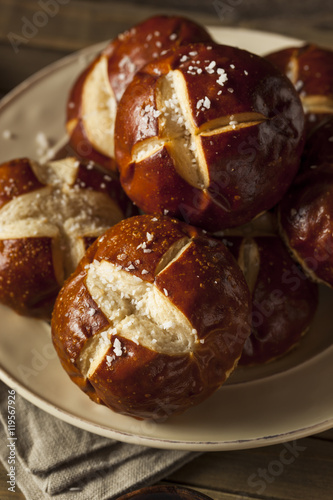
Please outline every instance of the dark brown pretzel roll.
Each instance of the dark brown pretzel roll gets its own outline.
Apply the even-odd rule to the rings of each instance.
[[[157,58],[168,50],[190,42],[208,41],[212,40],[205,28],[186,18],[177,16],[154,16],[133,27],[113,40],[79,77],[72,88],[67,105],[67,119],[66,124],[70,139],[70,143],[76,153],[81,157],[90,159],[111,170],[117,170],[114,158],[114,124],[118,102],[125,89],[137,71],[151,60]]]
[[[278,206],[278,222],[281,235],[297,260],[302,266],[306,273],[316,281],[333,286],[333,119],[331,119],[314,130],[307,141],[299,172],[291,187]]]
[[[149,64],[135,76],[119,103],[115,131],[116,157],[123,187],[131,199],[146,213],[166,213],[213,232],[222,229],[243,224],[278,202],[290,184],[298,168],[303,145],[304,115],[298,95],[288,79],[264,59],[237,48],[213,44],[194,44],[181,47]]]
[[[318,288],[316,284],[309,280],[292,258],[279,236],[256,236],[252,237],[228,236],[222,239],[236,259],[244,273],[251,293],[252,301],[252,327],[251,334],[246,340],[239,363],[243,365],[254,365],[269,362],[284,355],[297,345],[310,326],[317,308],[318,300]]]
[[[333,286],[333,168],[331,164],[326,163],[307,170],[303,173],[298,175],[291,188],[279,204],[278,211],[280,231],[281,235],[297,260],[309,276],[316,281]]]
[[[206,235],[195,228],[168,217],[143,215],[127,219],[114,226],[92,244],[73,275],[65,284],[57,299],[53,314],[52,325],[53,342],[63,366],[73,381],[95,401],[106,405],[115,411],[141,419],[161,419],[181,412],[205,399],[223,383],[234,369],[241,354],[245,340],[250,332],[249,318],[250,314],[249,292],[243,275],[230,253],[221,242]]]
[[[300,96],[304,109],[308,133],[333,114],[333,51],[313,44],[307,44],[300,47],[292,47],[275,52],[267,55],[266,58],[280,69],[283,73],[287,75],[294,85]]]
[[[50,320],[53,305],[57,294],[65,278],[73,271],[89,245],[100,234],[126,216],[135,213],[133,206],[122,190],[118,180],[112,177],[91,164],[83,164],[72,157],[42,165],[25,158],[20,158],[0,165],[0,301],[21,314]]]

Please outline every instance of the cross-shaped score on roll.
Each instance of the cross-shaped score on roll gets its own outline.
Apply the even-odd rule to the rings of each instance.
[[[111,365],[112,361],[126,352],[119,337],[127,339],[157,352],[172,355],[179,355],[193,352],[195,344],[199,342],[197,332],[183,313],[170,301],[167,290],[160,291],[154,284],[144,280],[118,265],[104,260],[100,261],[95,260],[89,266],[85,283],[90,294],[99,309],[103,312],[110,324],[109,328],[97,334],[86,343],[80,355],[80,368],[87,378],[91,377],[98,366],[106,356],[107,363]],[[167,267],[180,260],[185,253],[193,243],[191,239],[186,237],[179,240],[167,250],[155,271],[155,278],[167,271]],[[93,315],[97,312],[93,308],[87,313]],[[112,355],[107,355],[112,344]],[[130,264],[131,269],[135,266]]]
[[[84,254],[87,246],[86,238],[95,238],[122,219],[123,215],[117,204],[105,193],[93,190],[90,186],[75,185],[80,163],[73,158],[68,158],[60,161],[56,161],[43,165],[30,161],[32,172],[43,185],[41,188],[30,191],[13,198],[0,209],[0,240],[32,238],[50,238],[52,242],[53,263],[56,277],[59,284],[73,271]]]
[[[137,163],[148,158],[164,147],[167,149],[174,162],[177,173],[191,185],[200,189],[208,188],[210,182],[209,173],[201,138],[212,138],[229,131],[257,125],[267,119],[263,114],[255,112],[248,112],[225,116],[209,121],[199,127],[195,125],[188,95],[187,85],[181,71],[175,70],[159,78],[156,99],[156,110],[149,104],[142,111],[142,120],[149,120],[149,114],[158,119],[160,138],[149,138],[137,143],[133,149],[132,160]],[[211,107],[211,101],[206,95],[202,99],[197,100],[195,113]],[[225,75],[224,70],[218,68],[216,75],[221,82]]]

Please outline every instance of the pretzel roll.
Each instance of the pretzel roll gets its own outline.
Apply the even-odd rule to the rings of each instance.
[[[202,233],[194,228],[169,217],[142,215],[127,219],[114,226],[94,242],[70,279],[66,282],[57,299],[52,318],[52,332],[53,342],[63,366],[73,381],[95,401],[106,405],[114,411],[141,419],[162,419],[181,412],[205,399],[223,383],[234,369],[240,356],[244,342],[250,332],[250,302],[249,291],[241,271],[231,255],[222,243]]]
[[[114,159],[114,124],[118,102],[125,89],[137,71],[148,62],[158,57],[170,49],[190,42],[203,41],[210,41],[211,37],[203,27],[188,19],[177,16],[154,16],[133,27],[132,29],[121,34],[108,45],[78,78],[71,91],[67,106],[67,128],[70,138],[70,144],[80,157],[88,158],[111,170],[116,170],[116,165]]]
[[[65,278],[73,271],[89,245],[100,234],[126,216],[133,214],[132,205],[122,190],[118,180],[113,179],[94,166],[83,164],[73,158],[69,158],[41,165],[24,157],[0,165],[0,301],[23,315],[32,316],[45,319],[50,319],[55,298]]]
[[[179,48],[149,64],[136,74],[119,103],[115,129],[116,158],[119,166],[121,182],[129,197],[146,213],[166,213],[213,232],[229,227],[244,224],[279,201],[291,182],[298,168],[303,145],[304,114],[298,95],[289,81],[267,61],[244,50],[216,44],[194,44]]]
[[[252,327],[251,334],[246,340],[239,364],[246,365],[254,365],[268,362],[284,355],[297,345],[310,326],[317,308],[318,300],[318,288],[316,284],[309,280],[292,258],[279,236],[256,236],[252,237],[228,236],[222,239],[236,259],[244,274],[250,290],[252,299]]]
[[[306,273],[314,280],[325,284],[331,287],[333,286],[333,171],[332,164],[325,163],[313,169],[309,169],[298,175],[291,188],[279,204],[278,210],[279,224],[281,235],[297,260],[302,266]]]
[[[299,94],[302,102],[306,118],[306,125],[308,133],[324,121],[333,114],[333,51],[313,44],[307,44],[300,47],[292,47],[275,52],[267,55],[266,58],[287,75],[295,87]]]

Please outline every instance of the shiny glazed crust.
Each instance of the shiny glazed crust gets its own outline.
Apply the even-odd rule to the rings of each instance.
[[[303,137],[304,115],[298,95],[289,80],[264,59],[237,48],[212,44],[193,44],[182,47],[149,64],[135,76],[119,103],[115,128],[115,152],[123,187],[131,199],[146,213],[166,213],[213,232],[228,227],[241,225],[278,202],[289,186],[298,168],[304,141]]]
[[[239,364],[246,365],[254,365],[268,362],[284,355],[297,345],[301,338],[310,326],[317,308],[318,300],[318,289],[316,284],[309,280],[292,258],[279,236],[263,236],[245,237],[227,236],[223,240],[237,260],[245,275],[251,292],[252,302],[252,329],[251,334],[246,341]]]
[[[298,176],[291,188],[282,200],[278,207],[279,225],[281,235],[297,260],[308,275],[314,280],[333,287],[333,169],[331,164],[326,163],[306,171]]]
[[[121,218],[135,213],[135,209],[122,190],[118,181],[96,167],[79,162],[74,159],[67,159],[47,164],[42,166],[26,158],[22,158],[0,164],[0,301],[13,309],[20,314],[49,320],[55,299],[64,279],[72,272],[87,248],[96,237]]]
[[[331,287],[333,286],[333,138],[333,119],[331,118],[322,124],[310,134],[305,147],[300,170],[291,187],[278,205],[278,221],[280,233],[296,259],[308,275],[314,280],[325,284]]]
[[[66,282],[57,299],[52,320],[52,332],[53,342],[63,366],[73,381],[95,401],[106,405],[115,411],[141,419],[162,419],[181,412],[205,399],[223,383],[235,367],[249,332],[249,292],[241,271],[223,244],[192,227],[170,218],[142,215],[122,221],[108,231],[91,246],[72,277]],[[107,277],[110,270],[130,285],[117,284],[124,287],[121,297],[128,293],[131,286],[145,287],[158,298],[158,306],[154,305],[156,323],[140,330],[140,306],[123,320],[126,324],[109,319],[99,298],[92,299],[90,288],[97,275],[89,273],[103,265],[104,286],[96,284],[97,296],[113,286]],[[172,331],[174,336],[190,337],[190,347],[177,347],[177,339],[171,340]],[[113,305],[108,315],[116,314],[121,298]],[[159,333],[147,344],[152,328]],[[89,353],[89,366],[84,366],[85,350]],[[94,340],[99,338],[104,340],[103,349]],[[130,308],[138,301],[132,298]],[[173,330],[173,317],[178,325]],[[131,337],[126,329],[134,329]]]

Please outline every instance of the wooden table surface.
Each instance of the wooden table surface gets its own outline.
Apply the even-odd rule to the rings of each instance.
[[[138,21],[157,13],[184,14],[202,23],[219,26],[237,26],[278,33],[306,40],[333,48],[333,9],[331,0],[269,0],[239,0],[209,1],[199,0],[127,1],[121,2],[72,0],[60,2],[56,14],[50,15],[47,24],[24,38],[22,32],[25,20],[31,20],[41,4],[32,0],[0,0],[0,94],[3,95],[34,72],[69,53],[92,44],[109,39]],[[287,445],[283,444],[248,450],[204,453],[166,479],[166,483],[179,484],[204,492],[215,500],[267,499],[280,500],[333,500],[333,430],[292,442],[295,459],[281,466],[281,455]],[[15,500],[25,498],[20,492],[10,493],[7,489],[5,469],[0,465],[0,500]]]

